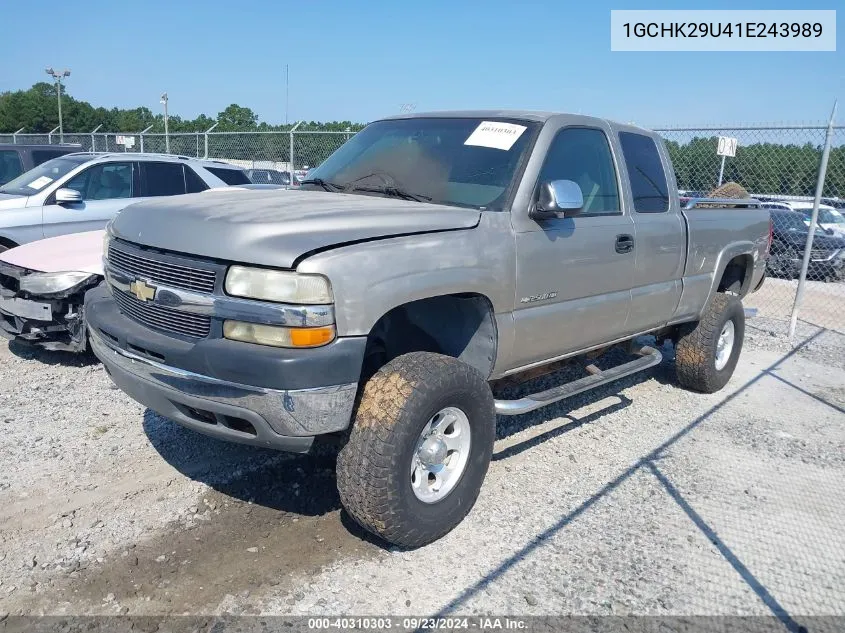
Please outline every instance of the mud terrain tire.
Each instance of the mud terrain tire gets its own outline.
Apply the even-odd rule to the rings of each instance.
[[[338,455],[337,484],[343,506],[362,527],[392,544],[410,548],[426,545],[444,536],[462,521],[475,503],[490,462],[495,434],[494,400],[487,381],[477,370],[454,358],[427,352],[415,352],[400,356],[386,364],[366,384],[347,443]],[[470,443],[466,451],[468,457],[445,496],[433,502],[422,502],[412,487],[412,471],[418,452],[421,435],[443,410],[457,410],[465,414],[464,425],[468,424]]]
[[[732,376],[740,355],[744,336],[745,315],[741,300],[736,296],[717,292],[709,303],[700,321],[684,326],[675,346],[675,361],[677,378],[681,385],[689,389],[705,393],[713,393],[723,388]],[[726,331],[730,329],[729,323],[732,323],[732,342],[729,354],[722,361],[723,365],[719,368],[719,350],[723,348],[723,344]]]

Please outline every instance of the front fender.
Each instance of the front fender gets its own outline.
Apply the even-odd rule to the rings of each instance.
[[[513,311],[515,274],[514,245],[508,214],[487,212],[477,228],[384,239],[341,247],[317,254],[304,260],[296,269],[301,272],[321,273],[330,279],[335,300],[338,336],[358,336],[368,334],[375,323],[390,310],[411,301],[448,294],[473,293],[487,297],[496,315]]]

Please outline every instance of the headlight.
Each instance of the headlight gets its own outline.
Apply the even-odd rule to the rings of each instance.
[[[324,345],[334,340],[336,331],[333,325],[329,326],[306,328],[292,328],[226,320],[223,327],[224,336],[228,339],[244,342],[277,347],[299,348],[318,347]]]
[[[305,274],[267,269],[250,268],[241,266],[230,266],[225,281],[225,289],[228,294],[235,296],[283,303],[302,304],[327,304],[332,302],[332,293],[328,279],[320,275]]]
[[[108,231],[106,231],[103,236],[102,253],[102,258],[107,258],[110,238]]]
[[[89,280],[98,277],[86,272],[59,272],[57,273],[35,273],[20,277],[19,282],[20,291],[24,291],[33,294],[51,294],[66,291]]]

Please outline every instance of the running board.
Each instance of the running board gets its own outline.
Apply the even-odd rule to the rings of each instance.
[[[662,360],[662,355],[659,350],[648,346],[643,346],[635,349],[632,353],[641,357],[604,371],[599,370],[593,365],[589,365],[586,369],[590,375],[562,385],[515,400],[495,400],[495,412],[499,415],[517,415],[529,412],[577,394],[606,384],[660,364]]]

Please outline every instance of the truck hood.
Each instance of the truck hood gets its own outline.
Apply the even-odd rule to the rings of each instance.
[[[31,270],[42,272],[56,272],[79,271],[103,276],[102,251],[104,231],[98,230],[55,237],[37,241],[13,248],[0,254],[0,261]]]
[[[123,210],[110,225],[114,236],[132,242],[161,249],[225,260],[285,268],[291,268],[297,259],[308,253],[347,243],[393,236],[476,227],[481,213],[477,210],[366,195],[280,189],[269,191],[241,192],[236,196],[226,192],[208,192],[137,203]]]

